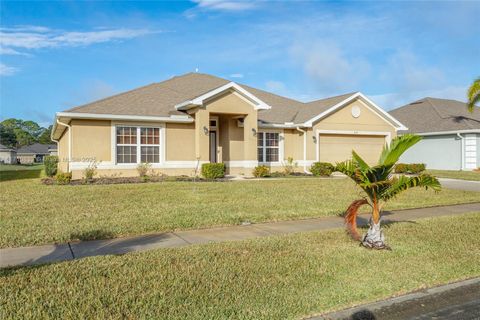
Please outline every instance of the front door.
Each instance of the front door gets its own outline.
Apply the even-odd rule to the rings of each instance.
[[[217,162],[217,132],[215,131],[210,131],[209,134],[209,138],[210,154],[209,158],[210,162],[215,163]]]

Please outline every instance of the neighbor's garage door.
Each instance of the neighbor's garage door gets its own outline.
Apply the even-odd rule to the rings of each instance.
[[[355,150],[365,161],[371,165],[377,163],[382,149],[386,141],[386,136],[368,135],[345,135],[323,134],[319,134],[319,153],[320,161],[334,163],[344,161],[351,158],[352,150]]]

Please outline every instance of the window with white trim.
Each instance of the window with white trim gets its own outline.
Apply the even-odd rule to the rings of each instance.
[[[118,126],[116,129],[116,162],[121,164],[134,163],[160,163],[160,128],[135,127],[123,126]]]
[[[258,162],[279,162],[279,146],[280,136],[278,132],[258,132],[257,134],[258,144],[257,142],[258,150]]]

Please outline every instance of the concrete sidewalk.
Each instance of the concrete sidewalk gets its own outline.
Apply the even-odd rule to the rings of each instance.
[[[438,178],[438,179],[441,183],[442,187],[450,189],[454,189],[467,191],[471,191],[480,192],[480,181],[460,180],[460,179]]]
[[[142,251],[160,248],[172,248],[204,243],[241,240],[274,235],[290,234],[300,232],[325,230],[343,227],[343,217],[324,217],[320,218],[255,224],[248,225],[184,231],[156,234],[151,234],[132,237],[103,240],[72,242],[64,244],[0,249],[0,268],[11,266],[40,264],[44,263],[78,259],[90,256],[120,254],[136,251]],[[413,220],[423,218],[461,214],[480,211],[480,201],[479,203],[465,204],[417,209],[400,210],[384,212],[383,219],[384,223]],[[360,215],[358,219],[359,226],[368,224],[369,215]]]

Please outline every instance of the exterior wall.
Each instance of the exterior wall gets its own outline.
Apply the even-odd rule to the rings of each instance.
[[[16,152],[14,151],[7,150],[3,150],[1,151],[0,152],[0,163],[11,164],[15,164],[17,159]]]
[[[62,135],[58,141],[58,155],[59,159],[58,170],[62,172],[67,172],[69,169],[68,165],[69,161],[69,157],[68,150],[69,146],[68,137],[68,131],[69,129],[67,128]]]
[[[187,124],[167,123],[166,126],[165,148],[166,152],[166,161],[194,161],[196,157],[195,156],[195,126],[193,123]]]
[[[29,155],[17,155],[17,157],[19,160],[21,164],[31,164],[35,162],[35,155],[31,154],[27,154]]]
[[[284,161],[291,157],[296,161],[303,160],[304,134],[297,130],[286,129],[284,132]]]
[[[77,162],[81,162],[88,161],[88,159],[93,159],[96,161],[111,161],[112,158],[111,153],[111,121],[87,120],[72,120],[70,124],[72,129],[72,161]]]
[[[233,161],[243,161],[244,157],[244,129],[237,125],[237,119],[233,118],[233,116],[225,115],[220,115],[219,118],[219,128],[218,128],[220,155],[218,158],[219,160],[224,162]]]
[[[428,169],[453,170],[462,170],[462,164],[461,166],[462,159],[461,154],[462,150],[461,139],[455,135],[428,136],[424,136],[422,140],[404,153],[400,159],[400,162],[409,163],[425,163]]]

